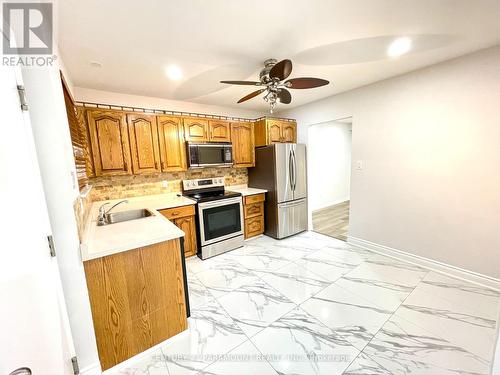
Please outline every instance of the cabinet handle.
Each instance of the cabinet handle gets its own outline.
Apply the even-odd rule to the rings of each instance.
[[[179,212],[172,212],[172,214],[170,215],[174,216],[178,216],[179,214]]]
[[[164,172],[166,168],[165,169],[165,164],[162,160],[161,165],[161,167]]]
[[[124,163],[124,170],[127,171],[128,171],[128,165],[126,161]]]
[[[155,169],[159,170],[158,169],[158,163],[156,160],[154,164],[155,165]]]

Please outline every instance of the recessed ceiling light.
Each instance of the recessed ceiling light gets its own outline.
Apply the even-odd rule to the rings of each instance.
[[[100,68],[102,67],[102,63],[101,63],[97,61],[93,61],[89,62],[89,65],[92,67],[96,68]]]
[[[177,81],[183,78],[183,73],[181,69],[177,66],[175,65],[171,65],[166,68],[166,73],[169,79],[170,78],[172,80]]]
[[[412,41],[410,38],[406,37],[400,37],[393,41],[389,46],[387,50],[387,53],[389,57],[393,57],[393,58],[401,56],[407,53],[411,50],[412,46]]]

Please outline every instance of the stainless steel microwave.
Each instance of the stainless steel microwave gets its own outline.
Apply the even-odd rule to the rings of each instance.
[[[215,167],[229,167],[233,165],[232,147],[232,143],[196,143],[188,142],[187,145],[188,158],[189,168]]]

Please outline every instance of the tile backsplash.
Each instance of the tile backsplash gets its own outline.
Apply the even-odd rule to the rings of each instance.
[[[248,184],[248,176],[246,168],[204,168],[202,169],[194,169],[182,172],[174,172],[148,175],[115,176],[109,177],[102,177],[92,178],[89,183],[93,186],[91,193],[91,201],[97,201],[115,199],[128,198],[138,196],[167,193],[182,192],[182,180],[187,179],[193,179],[217,177],[225,177],[227,186],[234,185]]]

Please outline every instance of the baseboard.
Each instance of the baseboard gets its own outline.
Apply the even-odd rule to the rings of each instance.
[[[100,375],[102,374],[102,370],[99,362],[95,364],[91,365],[84,368],[80,369],[80,375]]]
[[[457,267],[451,265],[427,258],[412,254],[407,252],[371,242],[366,240],[351,236],[348,236],[347,242],[352,245],[411,263],[431,270],[437,272],[485,287],[500,291],[500,280],[495,278]]]

